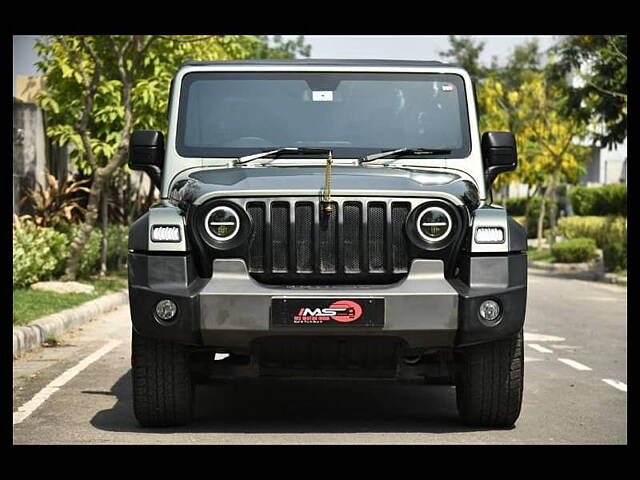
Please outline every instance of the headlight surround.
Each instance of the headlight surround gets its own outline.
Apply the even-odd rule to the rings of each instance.
[[[251,222],[245,211],[238,205],[230,201],[224,200],[215,200],[204,204],[198,208],[190,221],[195,229],[199,233],[198,237],[208,246],[218,250],[229,250],[237,247],[243,244],[246,240],[251,230]]]
[[[464,224],[463,216],[461,211],[443,200],[434,200],[427,200],[413,209],[408,216],[405,223],[405,230],[408,237],[415,246],[421,249],[434,252],[447,249],[453,242],[460,238],[460,230]],[[421,225],[424,223],[433,225]]]
[[[219,205],[210,210],[206,216],[204,222],[206,232],[217,242],[226,242],[231,240],[237,235],[240,230],[241,223],[240,218],[233,208],[226,205]]]
[[[418,233],[423,240],[429,243],[435,243],[443,241],[448,237],[451,232],[453,226],[453,222],[450,214],[445,209],[438,206],[428,206],[419,214],[416,220],[416,228]]]

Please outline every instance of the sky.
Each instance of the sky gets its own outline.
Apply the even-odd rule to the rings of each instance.
[[[373,59],[442,60],[438,53],[449,48],[448,36],[444,35],[422,36],[406,35],[305,35],[305,42],[311,45],[311,58],[336,59]],[[517,36],[497,35],[495,36],[471,36],[476,42],[480,41],[485,43],[480,59],[483,64],[490,65],[493,57],[497,58],[499,64],[504,64],[515,47],[530,40],[537,39],[543,52],[557,40],[559,36],[541,35],[525,35]],[[13,69],[14,73],[13,92],[15,96],[15,76],[20,75],[37,75],[34,63],[39,60],[33,47],[38,35],[13,36]],[[620,155],[626,156],[626,139],[619,151],[615,153],[603,152],[603,156]],[[298,35],[283,35],[283,39],[295,39]]]

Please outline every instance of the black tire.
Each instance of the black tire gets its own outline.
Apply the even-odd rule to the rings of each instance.
[[[189,367],[189,352],[187,347],[170,342],[140,336],[134,331],[132,335],[132,370],[134,415],[140,424],[145,427],[158,427],[181,426],[189,423],[193,414],[194,392],[194,385]]]
[[[522,349],[524,332],[520,331],[516,336],[507,339],[469,347],[461,349],[457,362],[456,377],[456,397],[459,414],[465,423],[473,426],[496,427],[512,427],[520,414],[523,391],[524,366]]]

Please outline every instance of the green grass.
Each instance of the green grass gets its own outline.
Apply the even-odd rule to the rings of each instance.
[[[58,293],[32,290],[27,288],[13,290],[13,326],[22,325],[44,316],[77,306],[111,292],[122,290],[127,287],[127,274],[126,269],[118,272],[110,272],[108,276],[104,278],[94,277],[79,279],[79,283],[92,284],[96,290],[94,294],[80,293]]]
[[[527,255],[530,260],[537,261],[552,263],[555,261],[555,258],[549,249],[539,249],[530,247],[527,252]]]

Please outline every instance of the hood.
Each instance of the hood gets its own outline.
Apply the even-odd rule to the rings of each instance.
[[[201,170],[193,172],[173,185],[169,197],[172,202],[178,204],[200,204],[212,197],[267,196],[322,196],[325,182],[325,167],[276,167],[244,168],[232,168]],[[452,197],[471,208],[476,208],[479,202],[478,192],[476,186],[453,171],[429,171],[405,168],[377,167],[352,167],[334,166],[332,170],[331,187],[331,196],[364,196],[413,197],[431,196]]]

